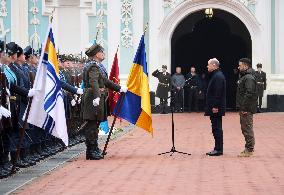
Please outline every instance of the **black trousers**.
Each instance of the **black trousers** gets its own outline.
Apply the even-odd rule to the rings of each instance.
[[[165,113],[166,111],[167,102],[167,98],[160,98],[160,112]]]
[[[189,88],[188,91],[188,110],[189,112],[192,111],[192,106],[193,106],[194,111],[198,111],[198,91],[197,87],[193,87],[195,88]]]
[[[222,116],[210,116],[211,123],[212,127],[212,133],[214,137],[215,141],[215,145],[214,150],[216,150],[222,152],[223,152],[223,138],[222,121]]]
[[[258,96],[258,107],[261,108],[262,104],[262,96]]]
[[[174,91],[174,103],[175,111],[183,111],[183,89],[177,90],[176,88]]]
[[[86,140],[85,143],[87,147],[91,146],[98,147],[98,138],[99,128],[98,130],[99,124],[97,120],[88,120],[88,122],[86,126],[85,127],[85,136]]]

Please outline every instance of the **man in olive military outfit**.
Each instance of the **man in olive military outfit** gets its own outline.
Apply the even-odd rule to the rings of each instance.
[[[153,76],[157,78],[158,78],[159,81],[158,86],[156,91],[156,95],[159,99],[160,97],[160,102],[161,114],[167,114],[166,108],[167,106],[168,92],[169,92],[171,88],[170,83],[171,85],[170,79],[171,81],[171,75],[167,72],[167,67],[166,65],[162,65],[162,70],[157,69],[157,70],[152,73]]]
[[[243,58],[239,60],[239,66],[240,76],[238,88],[238,96],[239,98],[238,101],[241,128],[243,135],[244,135],[246,144],[245,145],[245,150],[239,154],[239,157],[248,157],[252,155],[253,155],[255,143],[254,133],[253,128],[253,114],[256,113],[257,107],[257,86],[253,71],[251,64],[251,60],[247,58]]]
[[[85,136],[86,140],[85,142],[87,147],[86,154],[86,160],[98,160],[103,158],[101,151],[98,147],[98,144],[99,122],[105,120],[107,116],[105,109],[105,103],[106,97],[103,95],[107,92],[107,88],[111,89],[115,91],[126,92],[128,88],[122,87],[114,83],[104,76],[100,69],[98,65],[100,63],[105,59],[104,50],[100,45],[92,45],[85,53],[90,59],[89,63],[87,63],[83,73],[83,80],[85,87],[85,93],[83,99],[83,119],[87,121],[87,124],[85,128]]]
[[[261,112],[262,100],[263,95],[264,91],[265,89],[266,91],[266,73],[262,71],[262,65],[263,64],[259,63],[257,65],[257,71],[254,72],[254,75],[257,83],[256,87],[257,86],[258,105],[257,112]]]

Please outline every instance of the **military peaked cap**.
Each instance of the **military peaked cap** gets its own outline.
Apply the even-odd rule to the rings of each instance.
[[[98,44],[94,44],[96,45],[92,45],[90,48],[89,47],[85,53],[88,57],[91,57],[95,55],[99,52],[104,52],[104,48],[100,45]]]
[[[6,48],[8,55],[11,55],[9,56],[16,54],[18,50],[18,46],[15,42],[11,42],[7,44],[6,47],[8,48]]]

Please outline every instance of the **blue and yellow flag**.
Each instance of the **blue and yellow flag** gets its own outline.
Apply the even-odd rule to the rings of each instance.
[[[128,90],[123,100],[122,101],[120,110],[118,114],[116,114],[118,105],[120,104],[121,98],[119,99],[114,111],[115,115],[124,119],[135,125],[144,129],[149,132],[153,135],[152,120],[151,111],[150,98],[147,67],[144,39],[144,35],[142,35],[136,54],[134,60],[133,65],[128,78],[127,84]]]

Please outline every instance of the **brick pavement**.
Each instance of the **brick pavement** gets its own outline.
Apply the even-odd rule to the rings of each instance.
[[[83,155],[67,163],[63,166],[30,183],[16,191],[16,194],[115,194],[184,194],[284,194],[284,113],[265,113],[254,115],[256,140],[255,155],[250,158],[237,158],[238,153],[243,150],[244,140],[241,132],[237,113],[228,113],[223,121],[224,137],[224,155],[220,157],[209,157],[204,154],[213,148],[213,137],[211,133],[209,118],[205,117],[200,113],[194,114],[175,114],[176,136],[176,149],[185,152],[191,152],[191,156],[179,154],[158,156],[158,153],[170,150],[171,146],[171,135],[170,130],[171,124],[170,115],[153,115],[155,133],[153,138],[141,129],[135,129],[123,137],[111,142],[106,159],[99,161],[86,161]]]

